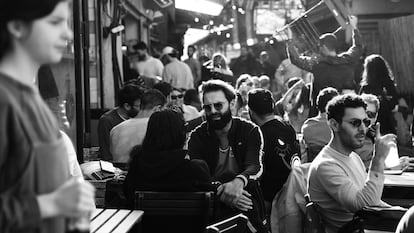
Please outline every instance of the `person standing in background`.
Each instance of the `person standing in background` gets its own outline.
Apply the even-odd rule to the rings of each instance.
[[[60,61],[66,48],[66,42],[72,38],[72,33],[67,24],[69,16],[69,1],[51,0],[15,0],[13,1],[0,1],[0,139],[0,165],[1,169],[0,178],[0,233],[16,232],[65,233],[67,218],[79,218],[85,216],[95,208],[94,201],[94,187],[89,183],[83,180],[70,178],[68,154],[56,119],[40,95],[36,82],[36,75],[40,66],[44,64],[56,63]]]
[[[162,75],[164,67],[164,66],[160,60],[151,56],[152,55],[148,54],[148,49],[146,43],[142,42],[140,42],[133,46],[133,48],[138,51],[137,52],[138,56],[138,61],[134,62],[133,64],[133,68],[139,73],[140,77],[144,79],[146,86],[151,87],[156,83],[162,80]]]
[[[194,53],[196,52],[196,48],[192,45],[189,45],[187,49],[188,59],[187,59],[183,62],[185,63],[190,67],[193,77],[194,87],[197,87],[199,84],[201,80],[201,66],[199,61],[197,60],[199,59],[194,58]]]
[[[165,60],[167,63],[164,68],[162,78],[164,82],[170,83],[173,88],[181,89],[185,90],[194,88],[194,83],[193,78],[190,67],[186,63],[179,61],[179,54],[177,50],[167,45],[162,51],[161,60]]]

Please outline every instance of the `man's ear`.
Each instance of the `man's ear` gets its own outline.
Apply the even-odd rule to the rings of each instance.
[[[339,131],[339,127],[340,123],[338,122],[333,118],[332,118],[328,120],[328,124],[331,129],[335,132],[338,132]]]
[[[236,100],[234,99],[230,101],[229,106],[230,104],[230,109],[235,109],[236,105]]]
[[[124,103],[122,106],[124,109],[129,111],[130,109],[131,111],[131,105],[127,103]]]

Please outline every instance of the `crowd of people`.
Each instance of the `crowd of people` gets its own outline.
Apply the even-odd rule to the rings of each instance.
[[[397,111],[400,103],[391,69],[382,55],[374,54],[366,57],[360,84],[355,83],[354,79],[357,62],[362,54],[362,44],[355,18],[351,17],[349,25],[353,33],[353,44],[346,52],[337,53],[337,37],[330,33],[321,36],[319,54],[308,57],[299,54],[294,44],[288,42],[287,49],[288,59],[277,68],[271,65],[267,51],[262,51],[256,60],[247,47],[243,46],[239,57],[229,62],[223,54],[216,53],[210,59],[202,63],[195,58],[196,46],[188,47],[188,59],[181,63],[177,51],[169,46],[165,47],[160,58],[164,66],[162,74],[151,86],[128,84],[119,92],[124,93],[129,88],[136,88],[137,95],[132,95],[115,109],[121,112],[131,112],[136,101],[139,110],[126,121],[99,135],[108,141],[107,145],[100,145],[101,149],[108,148],[111,161],[129,164],[129,173],[125,185],[126,196],[132,204],[134,190],[178,191],[215,190],[220,201],[219,210],[220,217],[228,216],[239,211],[245,212],[254,228],[260,232],[268,232],[272,202],[287,180],[292,168],[291,161],[298,157],[304,163],[310,163],[308,192],[313,201],[322,206],[327,232],[335,232],[352,219],[355,212],[365,206],[374,205],[388,206],[380,200],[384,181],[383,169],[407,169],[410,159],[395,152],[397,145],[395,125],[391,113]],[[99,128],[108,120],[105,115],[100,119]],[[147,138],[152,138],[152,145],[145,144]],[[392,158],[395,162],[387,164],[386,159]],[[158,75],[145,73],[144,78]],[[177,113],[182,120],[174,122]],[[167,124],[175,124],[173,129]]]
[[[118,106],[102,115],[98,125],[99,142],[101,159],[124,165],[129,172],[123,184],[128,206],[133,207],[135,190],[162,191],[214,191],[217,197],[216,221],[243,212],[249,217],[249,229],[253,232],[269,232],[273,199],[282,189],[292,171],[293,161],[301,160],[309,164],[309,179],[307,190],[312,200],[320,206],[326,232],[336,232],[353,218],[355,212],[368,205],[389,206],[381,198],[384,181],[384,169],[406,169],[409,165],[409,158],[390,153],[397,147],[395,123],[390,113],[397,111],[405,102],[398,97],[392,73],[385,59],[377,54],[366,56],[360,89],[354,82],[353,64],[361,54],[361,44],[355,19],[351,18],[350,25],[353,29],[353,44],[347,52],[336,54],[336,35],[326,33],[320,37],[320,55],[315,57],[305,57],[298,54],[292,43],[288,45],[289,62],[283,62],[284,68],[272,67],[267,51],[260,52],[259,58],[255,59],[247,47],[242,47],[240,56],[229,63],[223,54],[215,54],[209,61],[201,63],[195,56],[196,48],[191,45],[188,50],[188,59],[182,62],[177,50],[167,45],[163,50],[160,59],[151,56],[145,43],[139,42],[134,47],[138,55],[138,61],[127,65],[128,74],[138,76],[130,78],[120,90]],[[41,97],[34,81],[40,65],[60,62],[66,41],[73,37],[66,23],[69,13],[69,1],[38,1],[19,0],[0,2],[0,133],[2,139],[0,143],[0,232],[65,232],[68,218],[74,220],[87,216],[94,208],[94,186],[82,179],[74,157],[73,145],[59,128],[57,121]],[[398,228],[398,232],[410,232],[413,217],[411,209]],[[397,159],[397,164],[390,165],[385,162],[391,155]],[[344,94],[344,90],[352,90],[355,94]],[[293,72],[286,70],[295,65]]]

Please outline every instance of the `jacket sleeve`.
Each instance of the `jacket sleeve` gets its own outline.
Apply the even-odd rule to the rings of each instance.
[[[293,44],[289,43],[287,46],[287,50],[288,58],[290,59],[291,63],[302,69],[307,71],[312,72],[314,64],[318,63],[317,62],[316,58],[314,58],[307,56],[302,56],[298,53],[297,49]]]
[[[0,232],[4,233],[18,231],[22,231],[25,229],[33,229],[39,226],[41,221],[41,217],[36,195],[31,189],[32,181],[26,177],[29,174],[25,174],[32,165],[33,156],[31,144],[21,122],[17,113],[7,104],[0,103],[0,172]]]
[[[362,54],[363,50],[363,47],[361,35],[358,29],[353,29],[352,34],[352,45],[345,53],[351,60],[355,61],[359,59]]]
[[[247,179],[251,179],[255,180],[259,178],[262,174],[263,170],[262,162],[263,150],[263,137],[259,127],[256,126],[248,133],[247,142],[246,156],[244,162],[244,168],[242,168],[241,175],[245,176]]]
[[[197,132],[196,131],[192,131],[190,135],[190,138],[188,144],[188,154],[191,160],[195,159],[199,159],[204,160],[202,151],[203,147],[203,144]]]

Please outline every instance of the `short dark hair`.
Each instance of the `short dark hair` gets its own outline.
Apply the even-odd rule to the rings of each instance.
[[[319,93],[317,97],[317,102],[316,100],[318,110],[322,113],[326,112],[326,106],[329,101],[336,96],[340,94],[339,93],[336,88],[331,87],[327,87],[327,88],[322,89]]]
[[[248,105],[249,109],[250,109],[259,115],[262,115],[273,114],[274,110],[274,100],[271,92],[270,91],[263,89],[260,88],[249,91],[248,96]]]
[[[141,41],[142,42],[139,42],[132,47],[136,50],[147,50],[147,46],[146,43]]]
[[[172,88],[171,84],[161,81],[163,82],[161,82],[154,84],[153,89],[157,89],[158,90],[166,97],[168,97],[172,91],[173,88]]]
[[[144,110],[149,110],[155,107],[156,106],[163,106],[165,105],[167,101],[165,96],[158,90],[154,89],[149,89],[142,95],[140,108]]]
[[[184,104],[189,105],[193,102],[195,102],[200,103],[201,101],[199,97],[199,94],[197,90],[195,89],[189,89],[185,91],[184,98]]]
[[[338,122],[341,123],[345,112],[345,108],[357,108],[361,107],[365,109],[367,105],[364,101],[359,95],[353,94],[343,94],[345,95],[340,95],[335,97],[331,100],[328,103],[326,108],[328,117],[328,121],[330,119],[334,119]]]
[[[337,37],[332,33],[326,33],[322,35],[321,35],[319,39],[320,41],[320,45],[324,45],[331,51],[335,51],[337,46]]]
[[[142,89],[138,86],[133,84],[128,84],[124,86],[123,86],[119,92],[119,96],[118,94],[119,100],[119,106],[123,106],[126,103],[130,104],[128,105],[133,105],[136,100],[141,99],[143,93]]]
[[[185,122],[181,114],[169,109],[166,109],[159,111],[152,114],[149,119],[146,134],[143,141],[142,146],[144,151],[162,151],[182,149],[186,140]]]
[[[6,53],[10,52],[11,47],[12,49],[11,35],[6,24],[12,20],[20,20],[26,23],[30,23],[34,20],[41,18],[50,14],[60,2],[65,0],[35,0],[37,1],[29,0],[4,0],[0,2],[0,59],[2,59]]]
[[[190,45],[186,48],[188,49],[192,48],[195,52],[196,50],[196,49],[194,45]]]
[[[215,79],[217,80],[210,80],[204,83],[203,83],[202,87],[203,99],[204,102],[204,97],[206,94],[206,93],[218,91],[222,91],[224,94],[227,100],[230,102],[235,99],[236,95],[235,89],[229,84],[221,80]]]

